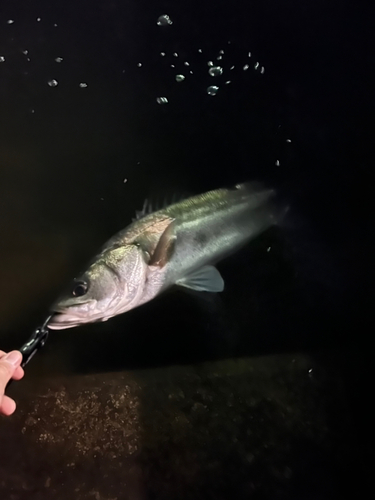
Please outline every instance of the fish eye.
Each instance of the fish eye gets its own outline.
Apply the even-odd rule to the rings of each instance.
[[[76,282],[72,291],[73,296],[78,297],[82,296],[86,294],[88,290],[88,285],[86,282],[80,281],[81,282]]]

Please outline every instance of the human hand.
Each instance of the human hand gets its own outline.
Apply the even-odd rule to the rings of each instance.
[[[20,366],[22,359],[22,354],[18,351],[12,351],[9,353],[0,350],[0,414],[8,416],[14,412],[16,408],[16,404],[14,400],[4,394],[7,385],[10,379],[19,380],[24,376],[24,369]]]

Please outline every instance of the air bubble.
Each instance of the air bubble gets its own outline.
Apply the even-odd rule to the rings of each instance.
[[[173,23],[171,19],[168,15],[160,15],[157,21],[157,25],[160,26],[165,26],[172,25]]]
[[[158,104],[166,104],[168,103],[168,99],[165,97],[157,97],[156,100]]]
[[[56,57],[55,60],[55,62],[60,63],[64,60],[63,59],[62,57]]]
[[[181,81],[185,80],[185,76],[180,74],[178,76],[177,74],[175,78],[177,82],[183,82]]]
[[[56,87],[58,84],[57,80],[53,79],[48,81],[48,85],[51,87]]]
[[[209,86],[207,89],[207,93],[212,96],[215,96],[217,93],[219,89],[219,87],[215,86]]]
[[[209,74],[214,77],[222,75],[223,71],[223,68],[219,66],[212,66],[208,71]]]

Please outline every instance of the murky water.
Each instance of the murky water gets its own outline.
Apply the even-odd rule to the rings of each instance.
[[[2,350],[20,346],[43,319],[55,297],[105,240],[129,223],[146,198],[159,199],[176,194],[192,194],[253,179],[261,180],[278,188],[297,216],[286,232],[270,231],[243,251],[218,265],[226,284],[225,292],[211,304],[181,292],[171,292],[143,307],[102,324],[84,326],[71,331],[54,332],[44,349],[28,366],[28,376],[48,381],[49,377],[191,363],[215,359],[301,351],[339,353],[362,352],[367,340],[357,322],[368,297],[369,249],[365,239],[368,226],[357,199],[367,200],[366,139],[366,80],[358,76],[364,64],[347,29],[353,14],[337,5],[343,17],[331,19],[320,4],[243,6],[220,4],[212,10],[202,1],[179,6],[146,2],[75,2],[30,4],[21,2],[3,2],[0,23],[0,338]],[[357,354],[355,376],[344,362],[343,374],[362,383],[366,377]],[[353,70],[353,59],[359,61],[357,77]]]

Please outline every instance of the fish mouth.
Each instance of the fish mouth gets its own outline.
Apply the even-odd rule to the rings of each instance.
[[[76,310],[72,307],[56,304],[52,306],[51,311],[52,315],[46,326],[51,329],[58,330],[76,327],[81,325],[95,320],[91,318],[87,311],[82,311]],[[87,301],[79,304],[79,306],[86,304],[88,304],[92,301]]]
[[[84,318],[80,318],[77,316],[73,316],[69,314],[55,311],[52,315],[51,319],[47,322],[47,327],[51,329],[56,330],[71,328],[78,326],[86,322]]]

